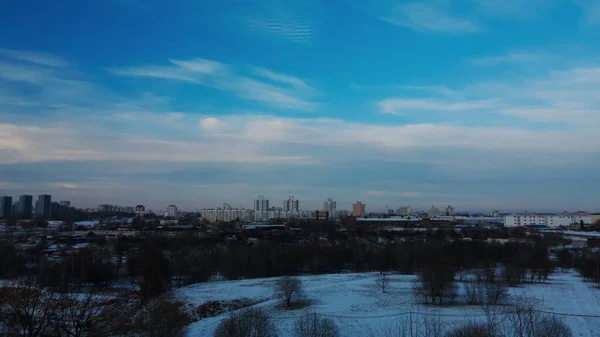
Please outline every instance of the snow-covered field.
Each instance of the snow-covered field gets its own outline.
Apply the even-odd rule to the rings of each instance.
[[[436,313],[446,322],[481,320],[484,316],[478,306],[437,307],[418,305],[412,293],[413,282],[416,276],[398,275],[389,276],[392,280],[389,291],[384,294],[375,284],[376,273],[365,273],[361,274],[343,274],[308,276],[301,277],[307,298],[311,301],[311,305],[303,309],[291,310],[280,309],[277,301],[272,298],[275,279],[260,279],[206,283],[189,286],[175,291],[175,297],[186,302],[192,309],[207,301],[249,298],[259,302],[256,306],[268,309],[277,326],[281,337],[293,337],[293,323],[298,316],[313,313],[333,318],[340,330],[341,336],[382,336],[400,321],[406,321],[408,314],[401,313],[413,312],[413,317]],[[593,284],[585,283],[576,273],[554,273],[547,283],[527,285],[509,290],[510,296],[524,294],[536,297],[543,301],[543,309],[552,312],[580,315],[600,315],[600,290],[596,289]],[[600,336],[600,318],[573,316],[560,317],[570,326],[575,336],[587,337]],[[218,323],[228,315],[226,313],[216,317],[206,318],[190,325],[188,331],[189,337],[211,337]]]

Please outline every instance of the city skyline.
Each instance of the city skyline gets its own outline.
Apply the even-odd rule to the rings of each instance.
[[[224,202],[247,205],[259,192],[278,205],[291,194],[301,200],[301,207],[319,209],[326,198],[334,197],[340,209],[348,209],[358,199],[370,209],[385,211],[385,206],[410,205],[419,209],[452,205],[458,210],[489,211],[493,209],[554,211],[585,209],[595,212],[600,206],[600,197],[593,182],[600,181],[600,102],[600,46],[597,42],[600,14],[595,1],[452,1],[424,0],[396,3],[385,0],[365,1],[255,1],[246,6],[236,1],[163,2],[151,1],[40,2],[33,12],[27,2],[15,2],[0,11],[0,38],[0,191],[9,196],[50,194],[88,208],[105,203],[163,208],[172,203],[185,210],[216,206]]]
[[[328,211],[332,210],[352,213],[353,207],[358,201],[354,200],[347,203],[340,203],[338,199],[329,197],[322,200],[309,203],[295,196],[282,199],[283,207],[277,202],[273,203],[274,199],[261,194],[252,196],[250,201],[232,202],[228,201],[220,202],[214,205],[203,205],[197,204],[190,206],[181,206],[170,201],[163,204],[151,204],[137,201],[118,205],[114,203],[86,204],[80,203],[76,200],[66,201],[59,197],[43,193],[39,194],[0,195],[0,198],[10,198],[12,206],[17,206],[21,213],[24,209],[18,203],[25,197],[29,197],[31,205],[29,210],[34,216],[40,197],[47,196],[60,201],[50,203],[69,207],[73,206],[80,209],[97,209],[105,212],[107,211],[130,212],[134,213],[137,206],[142,206],[148,211],[176,214],[180,211],[185,212],[194,212],[204,209],[239,209],[256,210],[256,203],[262,196],[267,204],[265,210],[279,209],[286,214],[286,204],[294,200],[299,209],[294,207],[294,211]],[[557,208],[553,209],[533,208],[524,206],[513,209],[502,209],[494,208],[476,209],[460,206],[456,209],[457,204],[439,203],[435,204],[427,203],[422,205],[405,203],[396,204],[392,203],[380,204],[372,204],[360,201],[363,206],[370,208],[364,213],[380,213],[384,214],[394,210],[394,215],[401,215],[413,213],[424,213],[431,214],[433,208],[437,209],[434,214],[445,215],[453,215],[457,213],[475,213],[490,214],[497,212],[508,214],[509,213],[537,212],[544,213],[577,212],[582,211],[592,213],[600,213],[600,207],[588,209],[584,208]],[[299,207],[300,202],[306,207]]]

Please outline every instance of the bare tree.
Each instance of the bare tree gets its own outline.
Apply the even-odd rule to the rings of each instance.
[[[48,293],[39,288],[21,285],[13,285],[0,288],[0,298],[3,298],[2,306],[4,310],[4,318],[2,324],[10,335],[24,336],[33,337],[51,335],[55,334],[53,323],[56,299],[53,293]]]
[[[276,329],[268,314],[264,309],[256,308],[249,308],[231,313],[229,317],[219,323],[214,334],[214,337],[277,337]]]
[[[457,328],[445,335],[445,337],[495,337],[495,335],[489,333],[485,324],[469,323],[464,325]]]
[[[175,301],[168,297],[161,296],[146,303],[140,310],[136,311],[133,318],[130,323],[125,325],[124,332],[128,335],[134,334],[138,336],[149,337],[179,337],[184,336],[185,326],[191,323],[192,321],[188,314],[183,309],[183,303]]]
[[[98,333],[102,330],[103,320],[103,313],[110,299],[106,296],[87,293],[84,298],[79,299],[66,295],[56,302],[56,322],[61,336],[76,337],[81,337],[91,335]]]
[[[506,284],[502,282],[498,281],[499,282],[487,283],[482,285],[483,294],[483,298],[486,304],[491,305],[495,305],[499,304],[505,300],[508,296],[508,288]]]
[[[382,293],[386,293],[386,291],[388,288],[390,281],[389,276],[384,272],[379,272],[381,273],[377,274],[375,282],[377,286],[377,287],[381,289]]]
[[[424,266],[420,272],[418,281],[415,285],[415,293],[423,298],[425,303],[427,304],[431,301],[432,304],[444,304],[444,301],[451,302],[456,298],[456,287],[454,282],[455,272],[454,268],[447,266],[440,265],[438,266]]]
[[[328,318],[319,318],[316,313],[312,315],[306,315],[300,318],[295,322],[294,329],[296,337],[336,337],[340,336],[338,329],[335,323],[332,319]]]
[[[303,288],[302,281],[298,278],[289,276],[285,276],[278,279],[275,283],[274,292],[276,298],[280,299],[287,308],[291,307],[293,302],[303,297]]]

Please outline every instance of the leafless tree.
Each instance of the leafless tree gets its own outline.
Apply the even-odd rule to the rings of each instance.
[[[495,337],[495,335],[489,333],[485,324],[477,323],[469,323],[464,325],[457,328],[445,335],[445,337]]]
[[[10,335],[34,337],[50,335],[55,334],[53,322],[55,311],[56,298],[52,293],[48,293],[39,288],[21,285],[12,285],[0,288],[0,296],[3,300],[2,305],[4,313],[3,322],[0,323],[8,333]]]
[[[438,314],[425,314],[422,318],[421,328],[418,335],[420,336],[435,337],[440,337],[444,336],[445,330],[445,325],[441,318]]]
[[[447,266],[440,265],[438,266],[425,266],[419,273],[418,283],[416,283],[414,288],[415,294],[423,298],[424,302],[428,305],[431,300],[431,304],[442,304],[454,301],[456,294],[456,287],[454,281],[455,273],[455,269]]]
[[[496,281],[498,282],[486,283],[482,285],[483,295],[484,302],[489,305],[495,305],[499,304],[503,301],[508,297],[508,288],[506,284],[500,281]]]
[[[249,308],[231,313],[229,318],[225,319],[217,326],[214,337],[277,337],[276,329],[268,314],[264,309],[256,308]]]
[[[275,283],[274,291],[275,297],[281,300],[285,306],[289,308],[293,303],[295,301],[303,297],[303,287],[302,282],[298,277],[285,276],[278,279]]]
[[[386,293],[386,291],[388,288],[390,281],[389,277],[386,272],[381,272],[377,274],[375,282],[376,282],[377,287],[381,289],[382,293]]]
[[[312,315],[306,315],[300,318],[295,322],[294,329],[296,337],[336,337],[340,336],[338,329],[335,323],[332,319],[328,318],[322,318],[317,316],[317,313]]]
[[[549,316],[545,316],[539,323],[539,325],[536,329],[535,333],[535,337],[571,337],[572,333],[569,327],[564,322],[557,318]]]
[[[61,336],[76,337],[80,337],[97,334],[102,330],[103,322],[103,313],[109,302],[109,298],[105,296],[88,293],[82,298],[78,299],[72,296],[66,295],[56,301],[56,322]]]
[[[188,314],[183,309],[183,303],[174,300],[166,296],[162,296],[145,303],[140,310],[136,311],[130,323],[125,325],[124,329],[127,335],[135,334],[136,336],[149,337],[180,337],[184,335],[186,325],[190,324],[192,321]]]

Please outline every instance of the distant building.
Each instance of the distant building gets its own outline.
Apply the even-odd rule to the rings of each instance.
[[[353,203],[352,212],[352,216],[357,217],[364,217],[366,213],[365,210],[366,209],[365,204],[359,201],[357,201],[354,205]]]
[[[429,218],[436,218],[441,216],[441,212],[440,211],[437,207],[433,206],[431,206],[431,207],[428,214]]]
[[[317,211],[319,210],[312,212],[312,219],[321,220],[326,220],[330,218],[329,212],[325,211]]]
[[[448,216],[454,216],[455,214],[455,208],[450,205],[446,207],[445,215]]]
[[[491,214],[492,217],[500,217],[500,214],[498,210],[494,210]]]
[[[323,204],[323,211],[328,212],[329,216],[329,217],[334,218],[337,216],[336,203],[336,202],[331,199],[333,198],[328,198]]]
[[[144,205],[137,205],[135,208],[135,214],[138,215],[142,215],[146,213],[146,209],[145,209]]]
[[[571,225],[586,224],[592,224],[592,216],[586,213],[566,213],[554,214],[524,213],[517,213],[504,216],[504,226],[507,227],[540,226],[546,226],[550,228],[561,227],[567,227]]]
[[[254,202],[254,213],[255,221],[268,221],[269,219],[269,200],[264,197],[263,195],[259,195],[257,199]]]
[[[411,206],[407,206],[400,206],[397,210],[397,215],[402,216],[408,216],[412,215],[412,210]]]
[[[240,221],[249,222],[254,221],[253,211],[249,209],[237,208],[232,208],[224,209],[218,208],[220,209],[205,209],[201,210],[201,217],[211,223],[219,222],[223,222]]]
[[[168,212],[168,217],[175,218],[179,217],[178,216],[178,210],[176,205],[169,205],[168,207],[167,214]]]
[[[337,216],[341,218],[350,216],[352,213],[348,210],[338,210],[337,212]]]
[[[61,201],[58,203],[62,206],[70,207],[70,201]]]
[[[8,218],[13,214],[12,209],[13,205],[11,196],[2,196],[4,197],[0,197],[0,218]]]
[[[290,218],[297,217],[299,212],[299,200],[291,196],[286,200],[284,200],[283,205],[284,218]]]
[[[32,216],[33,212],[33,197],[30,195],[20,195],[18,203],[17,212],[19,216],[25,218],[29,218]]]
[[[45,219],[49,219],[51,214],[52,201],[51,200],[51,195],[50,195],[43,194],[38,196],[38,199],[36,203],[35,211],[37,216],[40,216]]]
[[[51,202],[50,213],[50,214],[53,218],[63,212],[61,212],[61,206],[59,202]]]

